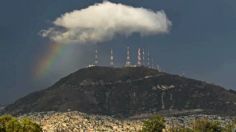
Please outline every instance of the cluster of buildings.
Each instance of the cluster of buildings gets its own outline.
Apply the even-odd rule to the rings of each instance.
[[[145,50],[141,48],[138,48],[137,53],[136,62],[132,63],[131,58],[131,54],[130,49],[131,48],[127,47],[126,56],[126,58],[125,62],[124,67],[137,67],[141,66],[150,68],[159,70],[159,71],[161,70],[159,65],[154,63],[154,59],[150,57],[149,49],[146,54],[145,51]],[[89,67],[96,66],[100,65],[99,64],[99,53],[97,49],[95,51],[94,64],[89,65]],[[110,52],[110,60],[109,65],[112,67],[116,66],[115,65],[115,59],[113,51],[113,49],[111,49]]]

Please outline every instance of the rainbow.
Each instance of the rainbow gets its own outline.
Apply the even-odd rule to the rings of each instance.
[[[36,68],[35,66],[33,73],[34,71],[34,77],[37,78],[41,78],[46,75],[47,75],[47,74],[53,66],[56,61],[61,56],[62,52],[64,49],[66,45],[64,44],[60,44],[52,43],[54,44],[50,44],[49,49],[45,55],[41,58],[39,62],[37,62]]]

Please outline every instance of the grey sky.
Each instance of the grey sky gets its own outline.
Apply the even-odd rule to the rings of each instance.
[[[170,34],[165,35],[141,37],[137,34],[127,37],[119,36],[110,41],[101,43],[97,48],[102,50],[101,55],[105,57],[109,52],[109,48],[113,48],[117,63],[122,64],[124,60],[125,49],[128,44],[134,52],[138,47],[149,48],[155,60],[162,68],[171,73],[180,73],[184,72],[188,77],[209,81],[227,88],[236,89],[235,77],[236,71],[236,54],[235,50],[236,34],[236,0],[181,0],[177,1],[169,0],[112,0],[112,2],[118,2],[136,7],[142,7],[156,11],[163,9],[173,24]],[[0,64],[0,103],[10,103],[19,98],[31,92],[46,88],[62,77],[74,71],[91,63],[95,46],[75,45],[71,45],[65,48],[62,55],[58,57],[55,67],[48,71],[47,75],[40,79],[35,79],[32,72],[38,62],[48,51],[50,46],[50,42],[38,35],[39,31],[52,26],[51,22],[66,12],[72,11],[76,9],[80,9],[101,1],[91,0],[82,1],[78,0],[42,0],[38,1],[34,0],[22,0],[18,1],[12,0],[2,0],[0,3]],[[103,63],[107,63],[104,58]]]

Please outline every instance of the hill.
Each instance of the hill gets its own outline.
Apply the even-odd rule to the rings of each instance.
[[[63,132],[67,131],[74,132],[89,131],[93,132],[97,131],[106,132],[139,132],[141,129],[142,131],[143,121],[147,119],[119,119],[108,116],[104,116],[98,115],[87,114],[75,111],[65,112],[54,112],[50,111],[50,112],[29,113],[21,116],[19,118],[25,117],[29,118],[39,124],[42,128],[44,132]],[[226,117],[211,115],[190,115],[186,116],[170,117],[165,117],[166,124],[165,122],[167,132],[172,131],[169,129],[175,125],[178,126],[184,126],[190,128],[192,127],[192,123],[197,119],[204,119],[208,118],[211,121],[215,121],[219,122],[222,126],[225,126],[233,121],[235,119],[232,117]]]
[[[20,114],[32,112],[53,111],[57,111],[61,112],[70,110],[83,112],[89,114],[95,114],[124,117],[139,115],[146,113],[154,113],[162,111],[190,111],[199,110],[203,113],[230,115],[236,115],[236,95],[234,91],[227,90],[222,87],[206,83],[206,82],[186,78],[181,76],[160,72],[156,70],[143,67],[126,67],[122,68],[100,67],[91,67],[87,68],[81,69],[60,80],[52,86],[47,89],[33,93],[18,100],[15,103],[8,106],[4,109],[4,112],[14,114]]]

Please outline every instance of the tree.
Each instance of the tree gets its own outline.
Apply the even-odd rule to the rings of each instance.
[[[22,128],[24,132],[26,131],[31,132],[41,132],[42,131],[41,127],[37,124],[33,122],[29,119],[27,118],[23,118],[22,120],[21,118]]]
[[[7,123],[14,119],[15,118],[10,115],[2,115],[4,116],[0,116],[0,132],[6,132],[6,127]]]
[[[6,132],[24,132],[22,128],[21,124],[17,119],[13,118],[13,119],[6,123],[6,130],[5,128]]]
[[[0,116],[0,132],[42,132],[42,131],[41,127],[37,124],[31,121],[30,119],[26,118],[18,119],[10,115],[2,115],[4,116]]]
[[[143,125],[142,132],[162,132],[162,131],[165,127],[165,121],[163,117],[159,115],[157,115],[143,122]]]

